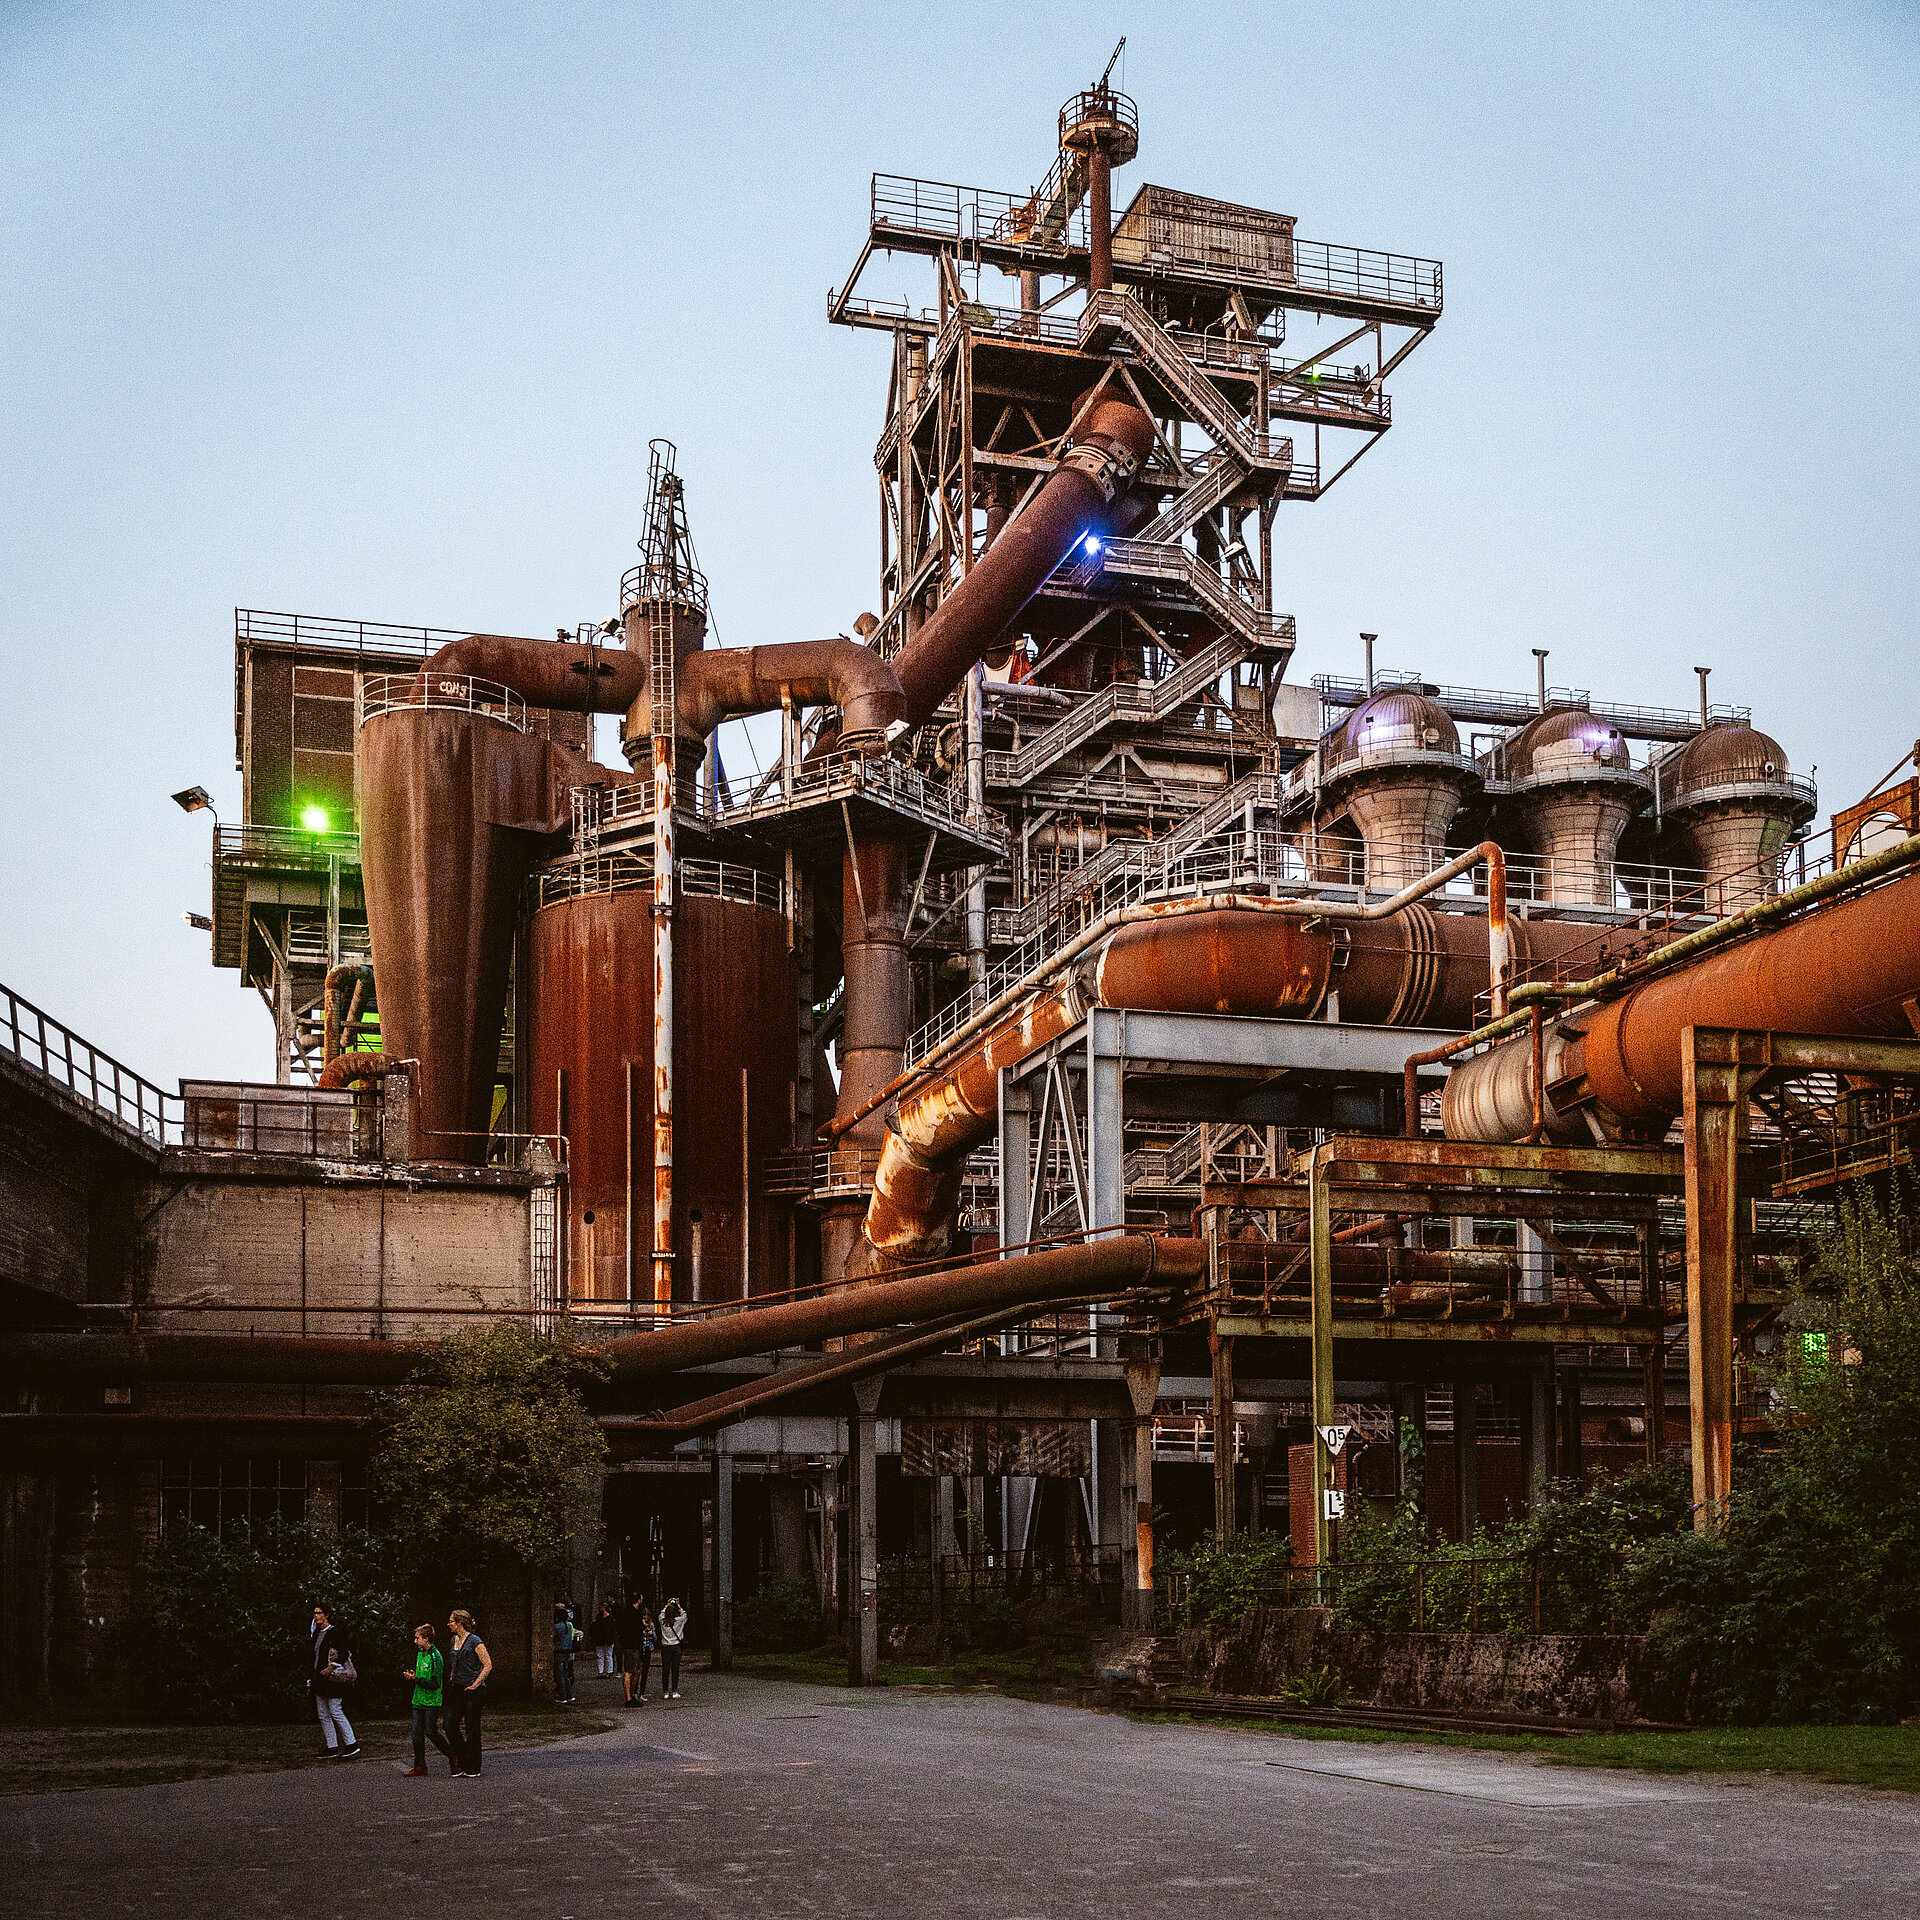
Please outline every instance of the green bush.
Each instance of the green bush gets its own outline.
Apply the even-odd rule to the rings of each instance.
[[[1841,1209],[1838,1225],[1820,1243],[1768,1373],[1778,1431],[1773,1451],[1741,1450],[1724,1527],[1712,1534],[1683,1534],[1636,1558],[1628,1575],[1642,1609],[1657,1610],[1660,1641],[1700,1672],[1714,1707],[1731,1721],[1888,1721],[1910,1711],[1920,1682],[1920,1280],[1893,1218],[1865,1199]]]
[[[312,1713],[305,1685],[310,1666],[311,1607],[325,1603],[347,1641],[361,1678],[348,1695],[348,1714],[397,1712],[411,1696],[399,1673],[412,1652],[411,1622],[385,1544],[357,1531],[335,1533],[310,1523],[270,1522],[246,1537],[223,1538],[196,1526],[175,1527],[146,1569],[147,1613],[132,1635],[130,1651],[137,1682],[160,1709],[194,1722],[297,1718]]]
[[[1265,1535],[1256,1540],[1240,1533],[1223,1540],[1210,1531],[1191,1549],[1170,1552],[1160,1557],[1158,1571],[1168,1576],[1184,1576],[1186,1600],[1183,1616],[1168,1623],[1174,1626],[1232,1627],[1252,1606],[1283,1600],[1290,1547],[1287,1538]]]
[[[822,1622],[817,1596],[811,1584],[790,1578],[774,1577],[763,1579],[755,1593],[736,1603],[734,1621],[734,1645],[740,1652],[802,1652],[816,1645],[822,1637]]]

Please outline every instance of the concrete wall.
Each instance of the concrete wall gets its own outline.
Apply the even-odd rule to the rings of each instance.
[[[1219,1694],[1278,1696],[1290,1675],[1305,1667],[1327,1667],[1339,1674],[1350,1699],[1357,1703],[1433,1710],[1620,1722],[1693,1720],[1697,1711],[1695,1677],[1660,1657],[1644,1636],[1421,1634],[1336,1629],[1328,1609],[1255,1607],[1230,1631],[1193,1630],[1180,1638],[1180,1656],[1190,1683]]]

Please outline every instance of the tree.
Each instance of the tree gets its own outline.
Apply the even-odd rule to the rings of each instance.
[[[1894,1219],[1869,1198],[1842,1205],[1836,1227],[1820,1241],[1768,1372],[1779,1436],[1774,1450],[1742,1453],[1725,1526],[1714,1534],[1676,1538],[1643,1561],[1638,1571],[1652,1603],[1664,1609],[1661,1635],[1705,1674],[1720,1710],[1733,1720],[1883,1720],[1900,1717],[1920,1680],[1920,1281]]]
[[[549,1575],[564,1569],[572,1536],[598,1519],[595,1477],[606,1457],[605,1442],[575,1383],[584,1374],[605,1376],[609,1363],[567,1335],[543,1336],[514,1321],[461,1329],[440,1342],[433,1357],[380,1412],[381,1435],[369,1481],[410,1567],[474,1582],[499,1558],[509,1557]]]

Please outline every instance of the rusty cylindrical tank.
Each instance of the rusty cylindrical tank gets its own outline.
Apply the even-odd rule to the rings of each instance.
[[[1664,1132],[1683,1105],[1681,1042],[1687,1026],[1858,1036],[1909,1034],[1903,1003],[1920,994],[1920,872],[1910,872],[1872,891],[1843,898],[1788,925],[1720,950],[1603,1003],[1564,1015],[1550,1025],[1546,1073],[1548,1086],[1573,1078],[1606,1130],[1652,1138]],[[1451,1075],[1442,1101],[1447,1137],[1474,1140],[1524,1138],[1510,1130],[1531,1100],[1530,1045],[1523,1035],[1468,1061]],[[1550,1098],[1546,1103],[1551,1128],[1557,1113]]]
[[[683,875],[674,920],[675,1299],[729,1299],[788,1286],[785,1216],[758,1197],[760,1160],[787,1145],[795,1075],[795,976],[784,915],[770,904],[701,896]],[[652,1302],[653,1155],[652,1124],[653,980],[650,883],[552,900],[531,915],[528,945],[528,1079],[532,1131],[566,1134],[569,1145],[567,1268],[573,1300]]]

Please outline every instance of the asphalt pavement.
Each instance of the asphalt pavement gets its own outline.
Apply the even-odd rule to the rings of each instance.
[[[0,1800],[0,1913],[91,1920],[104,1916],[492,1916],[577,1920],[672,1916],[965,1916],[967,1920],[1049,1920],[1142,1915],[1525,1920],[1863,1917],[1920,1913],[1920,1800],[1766,1776],[1650,1776],[1455,1749],[1308,1740],[1215,1727],[1164,1725],[992,1696],[849,1691],[695,1674],[678,1702],[651,1701],[603,1736],[498,1755],[478,1782],[403,1779],[404,1749],[305,1771]]]

